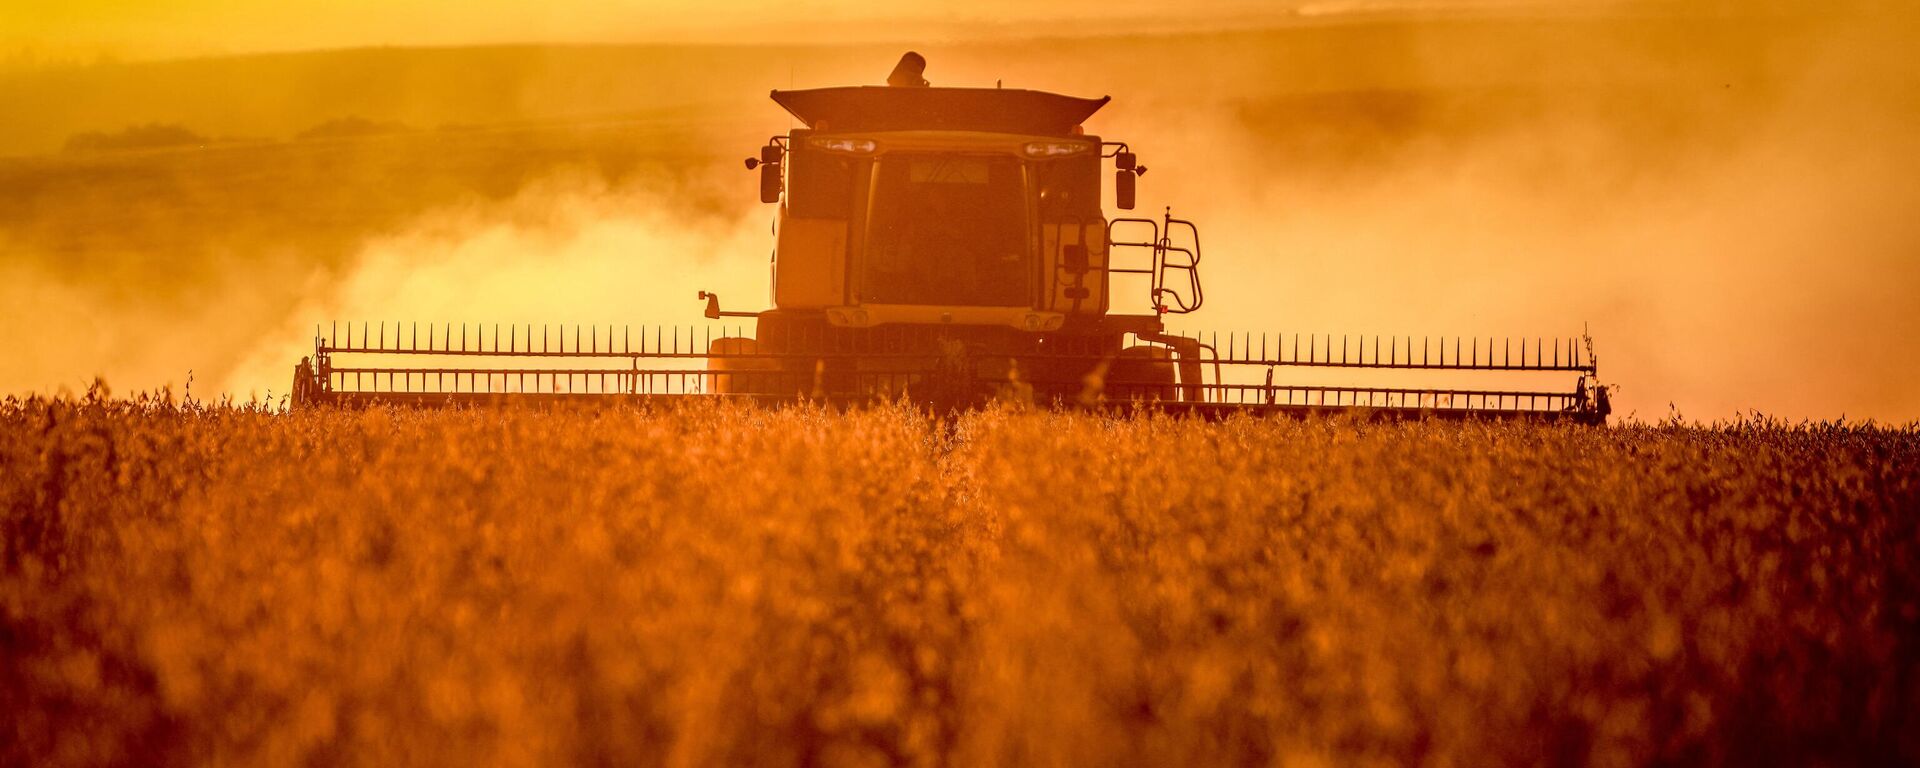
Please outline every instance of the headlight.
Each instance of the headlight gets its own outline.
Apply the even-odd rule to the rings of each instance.
[[[1024,146],[1024,151],[1029,157],[1038,158],[1051,158],[1068,156],[1087,151],[1091,145],[1085,143],[1077,142],[1030,142]]]
[[[848,138],[811,138],[808,143],[812,146],[825,151],[850,154],[873,154],[877,149],[877,143],[870,139]]]

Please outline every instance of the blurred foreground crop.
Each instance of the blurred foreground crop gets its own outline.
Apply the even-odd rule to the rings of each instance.
[[[264,412],[96,399],[0,404],[0,707],[9,713],[0,763],[865,765],[1886,763],[1920,759],[1920,432],[1748,421],[1710,429],[1652,426],[1610,428],[1232,420],[1221,424],[992,410],[941,423],[910,411],[754,410],[702,405],[670,410]]]

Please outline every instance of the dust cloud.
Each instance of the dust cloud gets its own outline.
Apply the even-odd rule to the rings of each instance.
[[[1087,129],[1131,143],[1151,170],[1141,181],[1143,214],[1168,206],[1202,227],[1207,308],[1175,325],[1194,330],[1559,338],[1590,330],[1618,410],[1642,418],[1721,419],[1749,409],[1787,418],[1920,419],[1913,341],[1920,327],[1911,296],[1920,285],[1920,137],[1920,64],[1900,54],[1915,28],[1911,11],[1779,4],[1742,7],[1634,4],[1619,13],[1528,13],[1317,20],[1248,31],[918,45],[936,85],[1028,87],[1116,99]],[[350,321],[649,324],[698,322],[697,290],[716,290],[737,310],[766,306],[771,209],[754,204],[752,177],[712,153],[675,160],[697,188],[562,172],[524,175],[499,200],[434,204],[376,228],[324,266],[222,269],[191,285],[192,301],[147,301],[138,284],[108,290],[71,275],[44,281],[46,255],[0,263],[0,325],[34,340],[0,367],[0,388],[42,391],[104,371],[121,388],[179,379],[192,360],[198,381],[241,395],[281,391],[319,323]],[[879,81],[897,50],[865,48],[734,50],[748,59],[723,84],[762,109],[687,107],[689,119],[710,119],[740,157],[789,121],[762,97],[767,89]],[[689,193],[716,201],[699,217],[679,214]]]
[[[54,253],[13,248],[0,268],[0,325],[15,342],[0,362],[0,393],[82,393],[97,376],[121,393],[170,389],[176,396],[278,402],[289,390],[294,362],[311,353],[317,325],[336,322],[510,324],[672,324],[699,317],[698,290],[718,291],[732,308],[760,307],[766,303],[770,212],[755,208],[716,208],[715,176],[641,171],[615,179],[575,167],[535,177],[500,199],[472,197],[444,203],[346,244],[321,243],[317,233],[297,231],[280,251],[256,236],[209,245],[196,239],[205,222],[142,230],[148,238],[168,234],[189,243],[155,247],[194,259],[175,270],[146,254],[96,253],[84,267]],[[171,218],[192,217],[191,205],[153,202]]]
[[[291,380],[291,363],[312,352],[314,336],[340,338],[334,321],[372,327],[386,323],[392,338],[424,339],[450,323],[456,328],[530,326],[541,330],[588,325],[622,330],[705,323],[698,291],[718,292],[728,309],[761,309],[769,300],[770,212],[752,209],[691,221],[655,193],[643,188],[615,188],[595,179],[561,176],[532,185],[511,200],[484,209],[446,211],[427,216],[414,229],[369,243],[352,272],[299,305],[275,331],[261,336],[227,380],[230,391],[252,390],[262,381]]]
[[[1847,17],[1797,14],[1586,23],[1567,28],[1515,23],[1493,36],[1436,25],[1407,26],[1354,69],[1372,70],[1373,88],[1298,89],[1262,100],[1282,70],[1247,68],[1235,83],[1200,53],[1213,108],[1129,116],[1130,137],[1156,172],[1142,179],[1147,207],[1163,204],[1200,221],[1207,246],[1208,305],[1185,328],[1369,334],[1563,337],[1591,330],[1618,409],[1645,417],[1725,418],[1749,409],[1792,418],[1872,418],[1900,422],[1920,417],[1913,339],[1920,338],[1920,315],[1911,298],[1920,286],[1920,195],[1911,182],[1920,170],[1920,142],[1910,128],[1920,116],[1920,66],[1897,55],[1912,19],[1873,13]]]

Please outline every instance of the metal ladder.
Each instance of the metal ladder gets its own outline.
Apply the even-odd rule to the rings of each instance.
[[[1192,221],[1172,217],[1170,206],[1161,220],[1120,217],[1107,222],[1107,245],[1110,260],[1116,248],[1144,248],[1151,252],[1151,265],[1141,268],[1107,268],[1109,273],[1149,275],[1151,283],[1149,299],[1158,314],[1186,314],[1201,308],[1204,298],[1198,273],[1201,251],[1197,227]],[[1116,228],[1146,235],[1143,239],[1115,239]]]

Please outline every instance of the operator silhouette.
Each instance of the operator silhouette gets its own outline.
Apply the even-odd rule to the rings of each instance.
[[[916,52],[910,51],[904,54],[888,78],[888,85],[895,87],[926,87],[930,84],[924,77],[926,62],[924,58]]]

